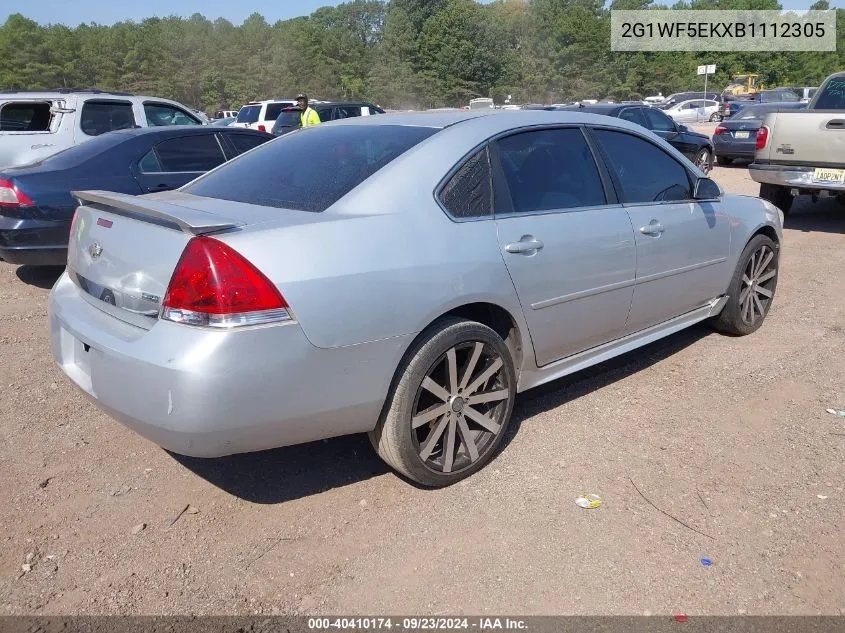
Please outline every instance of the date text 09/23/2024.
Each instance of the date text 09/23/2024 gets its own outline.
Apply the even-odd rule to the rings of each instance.
[[[355,617],[351,618],[309,618],[307,624],[309,630],[331,630],[335,629],[358,630],[390,630],[395,629],[402,631],[472,630],[479,631],[510,630],[525,630],[527,626],[525,621],[520,619],[489,617],[474,618],[424,617],[408,617],[400,618],[378,617]]]

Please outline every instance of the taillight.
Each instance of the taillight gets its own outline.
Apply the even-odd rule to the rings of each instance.
[[[767,143],[769,134],[769,130],[766,126],[762,126],[757,132],[756,141],[756,149],[761,150],[765,148]]]
[[[266,132],[266,127],[263,125],[259,125],[258,127],[258,131],[265,132]]]
[[[722,126],[718,126],[714,131],[714,135],[720,135],[726,132],[727,132],[727,128],[726,128]]]
[[[35,203],[14,184],[5,180],[0,180],[0,206],[13,207],[29,206]]]
[[[161,318],[167,320],[190,325],[223,328],[265,324],[292,320],[287,302],[272,282],[238,252],[224,243],[211,237],[199,236],[191,239],[182,254],[170,281],[163,303]]]

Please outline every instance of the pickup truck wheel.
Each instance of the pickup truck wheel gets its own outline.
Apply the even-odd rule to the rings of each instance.
[[[785,215],[789,213],[793,202],[793,197],[787,188],[781,186],[764,183],[760,187],[760,193],[759,197],[770,202],[783,211]]]
[[[717,156],[716,159],[717,159],[717,163],[722,166],[727,166],[731,165],[734,161],[734,159],[730,157],[721,156]]]
[[[403,475],[426,487],[444,487],[455,483],[477,471],[491,460],[506,434],[516,393],[516,375],[511,353],[502,338],[490,328],[477,322],[449,317],[433,325],[409,352],[399,370],[378,426],[370,434],[371,443],[385,462]]]
[[[711,321],[711,325],[717,330],[730,335],[741,336],[751,334],[760,328],[772,305],[777,285],[779,270],[779,248],[772,239],[759,233],[748,244],[743,251],[727,292],[729,298],[721,313]]]

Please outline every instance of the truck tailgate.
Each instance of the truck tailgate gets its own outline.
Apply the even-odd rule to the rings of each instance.
[[[827,111],[799,111],[795,112],[775,112],[766,116],[764,124],[769,130],[769,138],[765,148],[756,153],[756,162],[780,163],[791,165],[813,167],[845,167],[845,112]]]

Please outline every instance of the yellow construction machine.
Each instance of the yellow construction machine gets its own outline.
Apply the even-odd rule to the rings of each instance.
[[[748,96],[756,94],[764,89],[763,85],[758,83],[759,74],[743,74],[741,75],[736,75],[731,78],[731,83],[723,90],[723,95],[742,96]]]

